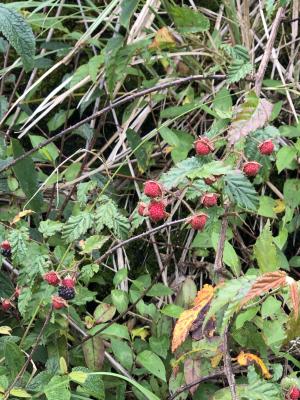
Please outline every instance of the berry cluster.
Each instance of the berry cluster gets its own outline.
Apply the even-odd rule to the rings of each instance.
[[[0,245],[0,253],[5,257],[10,257],[11,255],[11,246],[8,240],[3,241]]]
[[[296,387],[292,387],[290,390],[288,395],[289,395],[288,399],[291,400],[298,400],[300,397],[300,389]]]
[[[164,192],[163,186],[154,180],[150,180],[145,183],[144,188],[144,194],[151,199],[149,204],[143,203],[139,203],[138,207],[138,211],[139,215],[143,216],[147,216],[154,222],[159,222],[167,217],[166,207],[167,203],[165,199],[163,198]]]
[[[60,277],[56,271],[51,271],[43,275],[44,280],[50,285],[54,286],[58,286],[58,295],[52,296],[52,305],[54,309],[60,309],[68,305],[67,300],[72,300],[75,296],[75,286],[76,282],[74,278],[69,275],[62,279]]]

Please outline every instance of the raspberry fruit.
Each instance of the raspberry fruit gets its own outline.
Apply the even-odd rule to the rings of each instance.
[[[59,309],[63,308],[67,306],[67,302],[62,298],[58,296],[52,296],[52,304],[53,308],[58,310]]]
[[[265,140],[265,141],[261,143],[258,147],[259,152],[263,155],[269,155],[274,151],[274,147],[275,147],[272,141],[273,140]]]
[[[44,273],[43,279],[49,284],[53,286],[57,286],[58,285],[60,281],[60,277],[58,275],[55,271],[51,271],[45,274]]]
[[[192,228],[196,230],[203,230],[206,224],[208,217],[207,215],[203,213],[200,213],[190,218],[189,222]]]
[[[300,390],[298,388],[294,387],[292,388],[291,389],[289,393],[289,396],[290,400],[298,400],[300,396]]]
[[[0,249],[1,254],[5,257],[10,257],[11,255],[11,246],[9,242],[9,241],[6,240],[4,241],[0,244],[0,247],[1,251]]]
[[[148,207],[149,216],[152,221],[157,222],[164,219],[166,216],[165,205],[162,201],[160,202],[151,202],[149,206]]]
[[[201,199],[201,204],[203,204],[203,206],[208,208],[216,205],[218,200],[218,195],[215,193],[207,193],[203,195]]]
[[[74,288],[76,283],[75,279],[74,279],[69,275],[67,275],[62,281],[62,286],[64,286],[68,288]]]
[[[70,287],[63,286],[59,286],[58,293],[59,296],[65,300],[72,300],[75,296],[75,292],[74,288]]]
[[[138,206],[138,210],[137,210],[139,215],[141,216],[145,216],[149,215],[148,212],[147,205],[144,203],[139,203]]]
[[[11,307],[11,303],[9,299],[2,299],[1,306],[3,311],[8,311]]]
[[[262,165],[255,161],[249,161],[251,162],[246,162],[243,166],[243,171],[245,174],[246,175],[251,177],[252,176],[256,176],[256,175],[259,171]]]
[[[14,296],[15,298],[19,298],[19,297],[21,293],[21,288],[17,287],[15,289]]]
[[[214,147],[210,140],[207,138],[203,137],[196,140],[194,143],[196,154],[201,155],[207,155],[211,153],[214,149]]]
[[[152,180],[148,180],[150,181],[145,182],[144,187],[144,194],[149,197],[152,198],[158,197],[162,195],[162,189],[161,185],[157,182]]]

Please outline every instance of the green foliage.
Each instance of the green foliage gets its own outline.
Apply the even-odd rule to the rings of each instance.
[[[262,273],[274,271],[280,268],[279,260],[278,260],[276,247],[273,242],[272,234],[270,228],[270,223],[268,222],[265,226],[259,237],[258,237],[254,247],[254,255],[257,261],[259,268]]]
[[[255,189],[249,180],[239,171],[234,171],[234,172],[226,174],[224,178],[225,187],[224,189],[226,194],[227,194],[231,201],[235,202],[239,207],[244,208],[250,210],[256,210],[259,201],[257,193]]]
[[[200,12],[196,12],[186,7],[181,7],[173,5],[168,7],[171,16],[175,23],[178,29],[181,33],[186,34],[201,32],[209,31],[210,24],[209,19]]]
[[[77,215],[71,216],[66,223],[63,228],[62,235],[63,239],[68,243],[73,242],[73,241],[78,239],[88,231],[91,227],[93,223],[93,217],[91,213],[87,211],[82,211]]]

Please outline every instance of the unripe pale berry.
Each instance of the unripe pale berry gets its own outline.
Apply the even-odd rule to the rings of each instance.
[[[211,153],[214,149],[214,147],[211,141],[207,138],[203,137],[198,139],[194,142],[195,150],[197,155],[207,155]]]
[[[246,162],[243,166],[243,171],[245,174],[246,175],[252,177],[252,176],[256,176],[259,171],[262,165],[255,161],[248,161],[250,162]]]
[[[162,189],[161,185],[157,182],[152,180],[148,180],[150,181],[145,182],[144,187],[144,194],[149,197],[152,198],[158,197],[162,195]]]
[[[67,303],[62,297],[58,296],[52,296],[52,304],[53,308],[57,310],[63,308],[67,306]]]
[[[137,210],[139,215],[141,216],[145,216],[149,215],[148,211],[147,204],[141,202],[141,203],[138,204],[138,208]]]

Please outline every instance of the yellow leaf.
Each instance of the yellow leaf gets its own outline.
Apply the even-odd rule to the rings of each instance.
[[[7,326],[0,326],[0,334],[5,335],[11,335],[11,331],[12,331],[11,327]]]
[[[169,31],[167,27],[163,27],[156,32],[154,39],[150,45],[149,44],[149,49],[158,49],[165,48],[174,47],[176,43],[174,38],[170,31]]]
[[[210,361],[211,361],[211,366],[214,368],[216,368],[219,364],[223,357],[223,353],[221,352],[217,353],[214,357],[212,357]]]
[[[206,284],[198,293],[194,301],[194,307],[190,309],[183,311],[176,323],[173,333],[172,346],[172,352],[174,352],[185,340],[193,323],[196,319],[201,310],[211,301],[214,292],[214,288],[210,285]]]
[[[26,217],[24,216],[30,215],[34,213],[34,211],[30,210],[25,210],[20,212],[14,217],[14,218],[12,222],[9,224],[11,225],[15,224],[21,220],[21,218]]]
[[[23,389],[19,388],[15,388],[10,391],[10,393],[11,395],[19,398],[32,398],[32,396]]]
[[[277,214],[282,213],[285,209],[285,202],[283,200],[279,199],[278,199],[276,200],[275,201],[276,205],[273,207],[273,211]]]
[[[68,373],[68,369],[67,364],[64,358],[65,357],[60,357],[60,370],[61,374],[66,374]]]
[[[265,379],[271,379],[272,375],[269,372],[266,366],[262,360],[262,359],[255,355],[251,353],[244,353],[242,350],[239,355],[238,355],[236,359],[240,366],[247,366],[253,362],[257,364],[260,368]]]
[[[86,380],[88,376],[88,373],[81,371],[74,371],[70,373],[69,372],[69,377],[71,380],[81,384],[83,384]]]
[[[149,332],[145,327],[141,327],[141,328],[132,329],[131,332],[132,339],[133,341],[135,337],[140,337],[144,342],[146,338],[148,335],[149,337]]]
[[[165,154],[167,154],[171,153],[174,148],[175,147],[170,146],[166,146],[163,150],[164,155]]]

